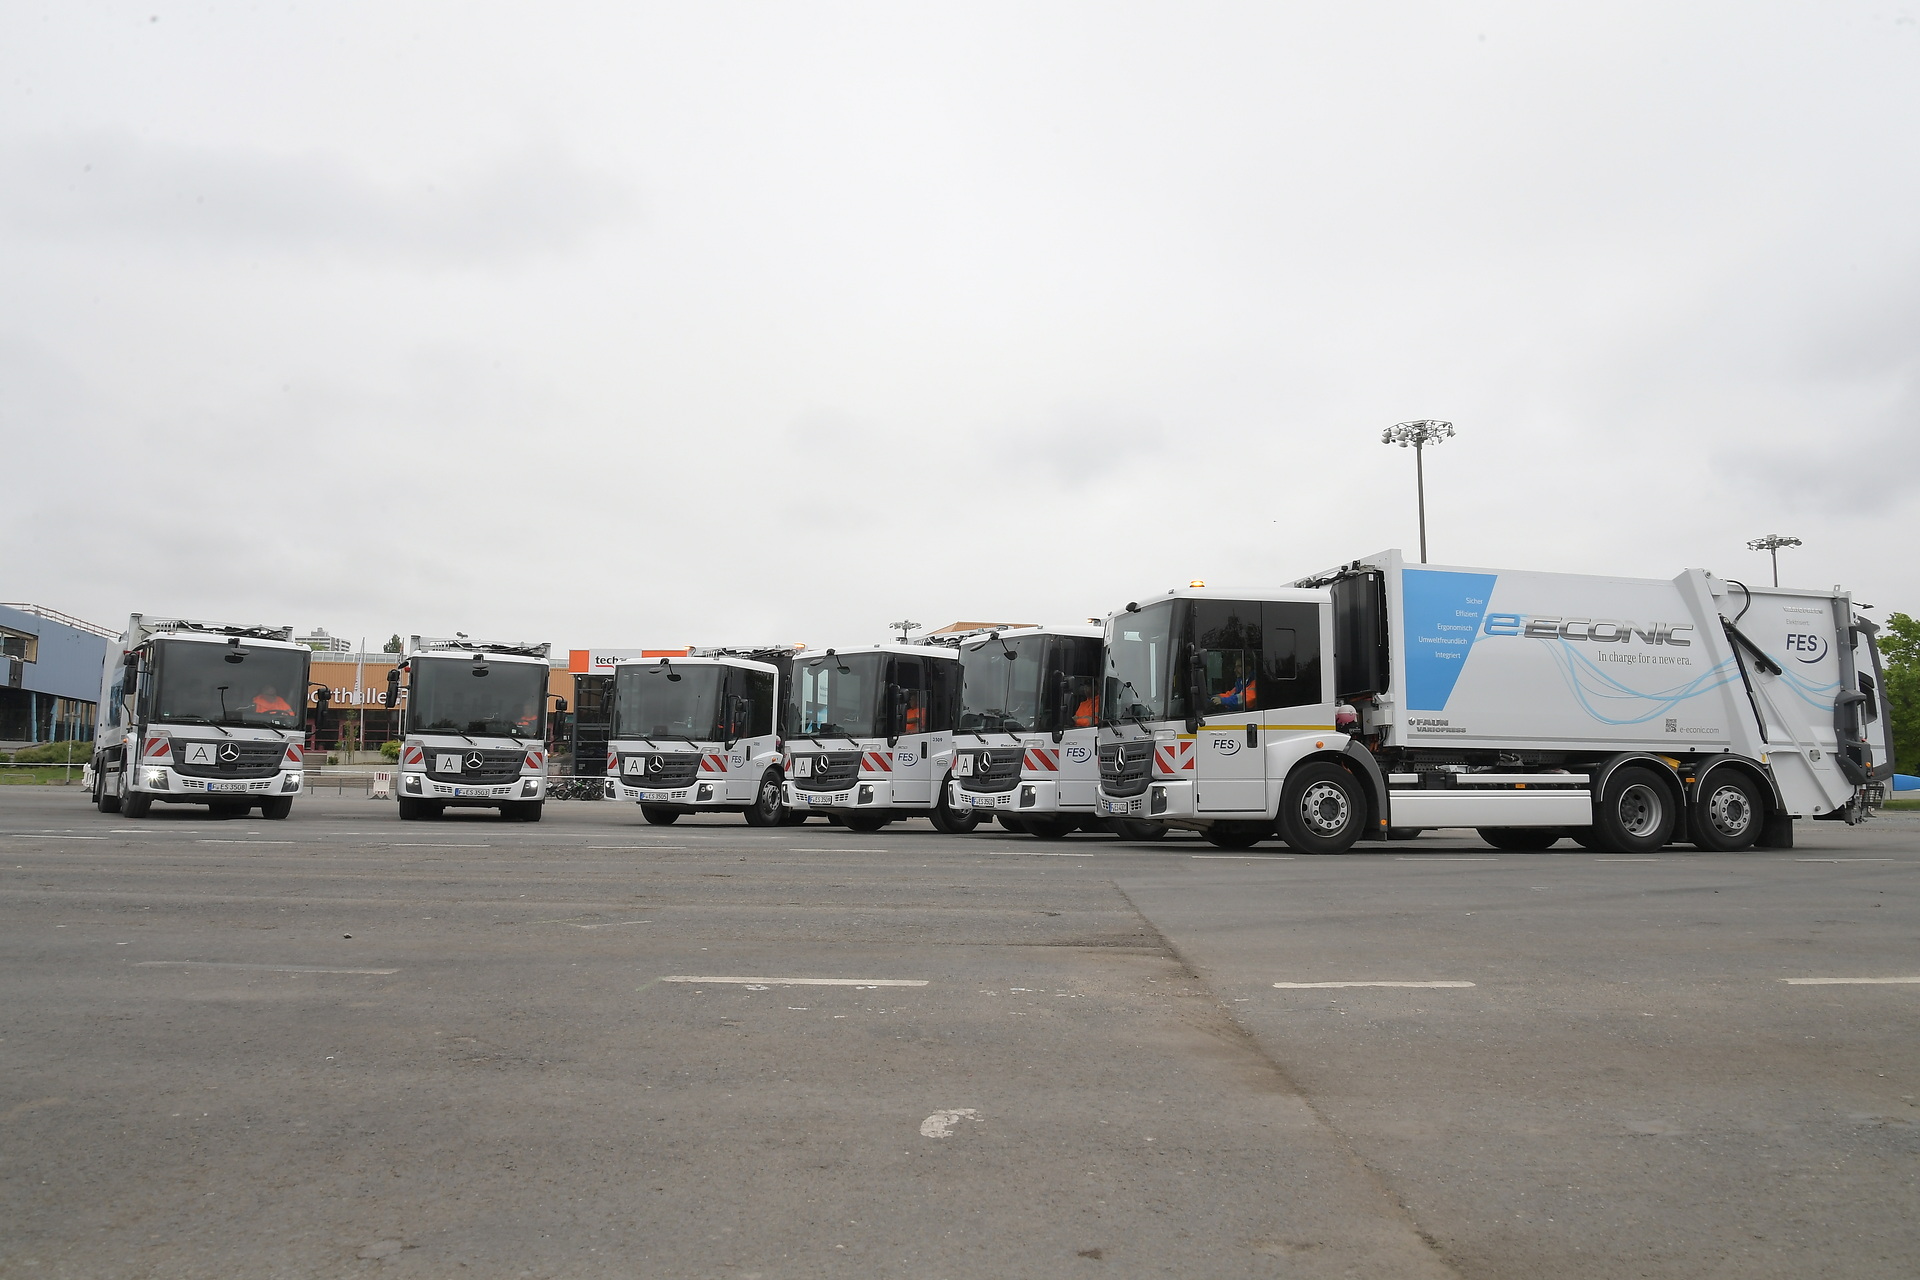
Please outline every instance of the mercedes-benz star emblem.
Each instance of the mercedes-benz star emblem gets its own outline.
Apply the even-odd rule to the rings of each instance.
[[[650,758],[647,767],[650,772],[657,773],[663,771],[665,767],[664,756],[655,756]]]
[[[483,767],[485,762],[482,754],[476,750],[465,755],[464,762],[466,770],[472,772],[479,772]]]
[[[990,768],[992,761],[991,752],[983,751],[977,754],[977,762],[976,767],[983,770]]]
[[[237,761],[240,753],[238,747],[232,743],[224,743],[219,750],[219,759],[224,763],[231,764]]]

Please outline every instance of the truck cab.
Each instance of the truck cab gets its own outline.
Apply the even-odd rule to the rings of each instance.
[[[388,706],[405,698],[400,773],[395,791],[401,820],[440,819],[448,808],[484,807],[497,809],[504,820],[540,821],[546,790],[546,724],[550,667],[547,644],[482,644],[461,640],[427,640],[414,636],[400,665],[389,673]]]
[[[796,658],[783,712],[787,803],[797,815],[820,813],[855,830],[872,832],[899,818],[928,817],[940,831],[970,831],[978,819],[952,809],[949,793],[961,672],[958,655],[950,645],[892,642]]]
[[[948,803],[958,814],[996,818],[1009,828],[1052,840],[1083,828],[1106,829],[1107,823],[1095,813],[1098,782],[1097,721],[1103,631],[1098,626],[1046,626],[996,629],[960,637],[961,694]]]
[[[724,812],[741,814],[750,826],[780,826],[788,820],[782,745],[776,721],[792,658],[792,649],[757,650],[695,650],[695,656],[628,660],[615,665],[612,695],[612,728],[606,755],[610,795],[638,803],[647,822],[666,826],[687,813]]]
[[[286,819],[303,784],[304,710],[312,650],[292,640],[293,629],[187,620],[152,620],[134,613],[118,647],[110,645],[103,673],[100,714],[92,758],[93,798],[98,809],[136,819],[148,816],[154,803],[206,805],[216,812],[243,813],[256,808],[268,819]]]
[[[1343,770],[1351,737],[1337,730],[1330,667],[1321,657],[1332,652],[1330,597],[1326,590],[1284,589],[1248,595],[1191,587],[1131,605],[1110,616],[1105,627],[1097,811],[1106,818],[1144,819],[1199,831],[1219,847],[1243,848],[1273,833],[1280,793],[1303,777],[1320,778],[1327,769]]]

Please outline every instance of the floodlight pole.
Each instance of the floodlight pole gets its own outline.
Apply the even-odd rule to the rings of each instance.
[[[1437,445],[1455,434],[1453,424],[1438,420],[1415,420],[1397,424],[1383,432],[1382,443],[1414,448],[1416,453],[1416,470],[1420,555],[1420,563],[1427,563],[1428,555],[1425,522],[1423,449],[1429,443]]]
[[[921,624],[914,621],[901,621],[889,625],[890,629],[899,629],[902,633],[902,643],[906,642],[911,631],[919,628]]]
[[[1772,567],[1773,586],[1777,588],[1779,584],[1777,553],[1779,549],[1801,546],[1803,541],[1795,537],[1773,534],[1750,540],[1747,544],[1750,549],[1769,551]]]

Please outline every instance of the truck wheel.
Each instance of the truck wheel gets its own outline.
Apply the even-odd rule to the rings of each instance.
[[[642,804],[641,809],[642,815],[649,824],[666,826],[675,823],[681,815],[677,812],[657,806]]]
[[[887,825],[892,820],[888,815],[880,813],[855,813],[844,816],[844,824],[848,829],[859,832],[875,832]]]
[[[939,800],[929,817],[935,829],[945,834],[966,834],[974,830],[982,820],[978,813],[970,809],[963,813],[951,806],[948,786],[943,782]]]
[[[1609,780],[1602,800],[1595,810],[1594,833],[1607,851],[1620,854],[1640,854],[1658,850],[1670,840],[1676,817],[1670,793],[1655,774],[1648,769],[1629,767],[1616,770]]]
[[[123,816],[134,819],[142,819],[149,816],[153,802],[149,795],[137,791],[127,790],[119,797],[119,809]]]
[[[1690,830],[1696,847],[1712,851],[1735,852],[1750,848],[1757,840],[1764,824],[1764,809],[1752,781],[1730,769],[1709,780],[1709,785],[1695,798],[1690,816]]]
[[[1212,823],[1204,833],[1204,838],[1215,847],[1226,849],[1241,849],[1250,848],[1272,834],[1272,827],[1266,823],[1223,820]]]
[[[540,821],[543,813],[543,800],[517,802],[514,813],[510,816],[521,822],[536,823]]]
[[[263,802],[260,807],[262,818],[269,820],[283,820],[290,816],[293,806],[293,798],[288,796],[274,798]]]
[[[805,823],[808,815],[802,811],[790,808],[785,811],[781,825],[786,826],[797,826]]]
[[[1057,815],[1050,817],[1032,817],[1025,820],[1025,825],[1029,834],[1044,840],[1060,840],[1080,828],[1080,819],[1073,815]]]
[[[1594,826],[1568,828],[1566,834],[1582,847],[1595,852],[1605,852],[1609,849]]]
[[[1281,837],[1294,849],[1305,854],[1337,854],[1346,852],[1358,839],[1365,821],[1365,804],[1357,786],[1345,768],[1323,761],[1304,765],[1289,775],[1281,800],[1278,826]]]
[[[1109,827],[1115,835],[1124,840],[1139,842],[1157,841],[1165,837],[1169,829],[1166,824],[1131,818],[1115,818],[1109,820]]]
[[[120,797],[116,794],[109,794],[106,788],[105,772],[96,765],[94,788],[94,802],[100,812],[110,814],[120,812]]]
[[[1024,819],[1008,814],[1000,814],[995,817],[999,825],[1005,830],[1019,834],[1027,834],[1028,830]]]
[[[1500,850],[1520,852],[1537,852],[1549,849],[1561,839],[1564,833],[1558,828],[1478,828],[1478,834],[1487,844]]]
[[[404,821],[412,821],[424,819],[427,815],[425,811],[427,807],[425,802],[418,799],[401,796],[398,800],[398,817]]]
[[[778,770],[769,768],[760,781],[755,800],[743,813],[747,825],[758,827],[770,827],[784,825],[787,814],[784,799],[784,782]]]

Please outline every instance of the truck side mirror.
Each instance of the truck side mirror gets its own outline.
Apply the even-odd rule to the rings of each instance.
[[[555,699],[555,709],[557,713],[566,713],[569,708],[568,700],[562,696]]]
[[[1069,706],[1072,694],[1071,681],[1064,671],[1053,672],[1054,705],[1052,719],[1052,739],[1056,744],[1063,739],[1065,731],[1071,724],[1075,709]]]
[[[1200,721],[1203,717],[1206,701],[1207,670],[1206,651],[1196,647],[1191,653],[1189,665],[1189,711],[1187,722],[1189,732],[1197,732]]]
[[[399,690],[400,672],[397,667],[389,671],[387,678],[387,688],[383,698],[383,705],[390,709],[396,707],[399,702]]]

